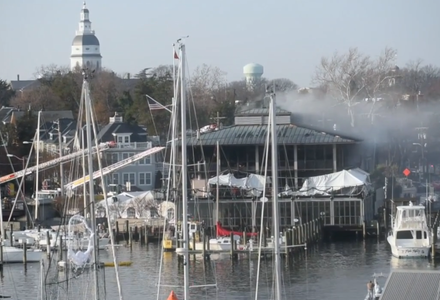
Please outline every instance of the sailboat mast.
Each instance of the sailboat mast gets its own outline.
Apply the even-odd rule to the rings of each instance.
[[[189,243],[187,215],[188,189],[187,186],[188,186],[187,167],[188,167],[187,160],[187,148],[186,125],[186,93],[185,70],[185,45],[180,43],[181,69],[181,138],[181,149],[182,165],[181,169],[182,187],[182,222],[184,254],[184,300],[189,299]]]
[[[89,187],[89,207],[91,228],[93,235],[93,253],[95,293],[95,300],[99,300],[98,261],[97,255],[98,249],[96,249],[97,244],[96,229],[96,224],[94,206],[94,191],[93,172],[92,137],[92,129],[91,120],[92,106],[89,91],[89,84],[88,82],[89,74],[87,74],[88,69],[84,71],[84,81],[83,83],[85,95],[85,102],[86,126],[87,144],[88,154],[88,169],[89,179],[88,183]]]
[[[180,74],[180,79],[182,83],[180,87],[180,94],[181,98],[180,107],[180,112],[182,137],[182,167],[181,171],[182,181],[182,220],[183,242],[183,247],[184,251],[183,256],[183,288],[184,294],[183,299],[189,299],[189,254],[188,219],[188,211],[187,213],[188,205],[188,167],[186,143],[186,95],[185,72],[185,45],[180,43],[180,55],[181,59]]]
[[[271,161],[272,159],[272,198],[273,204],[272,211],[273,215],[272,217],[273,221],[274,251],[275,275],[275,299],[277,300],[281,299],[281,269],[280,264],[279,223],[278,189],[278,151],[277,134],[276,111],[276,102],[275,87],[273,87],[272,91],[270,91],[271,106],[270,107],[270,121],[272,122],[271,127],[271,141],[272,147],[271,152],[272,156]]]
[[[218,233],[217,235],[218,230],[217,229],[219,222],[219,186],[220,166],[220,150],[219,141],[217,141],[216,144],[216,174],[217,178],[216,191],[216,236],[218,239]]]
[[[35,194],[35,220],[38,220],[39,208],[39,163],[40,149],[39,151],[40,143],[40,136],[41,116],[41,111],[42,113],[41,109],[38,114],[37,125],[37,134],[36,155],[36,164],[37,168],[36,173]]]

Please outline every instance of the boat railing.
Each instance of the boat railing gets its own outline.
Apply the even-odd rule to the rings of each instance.
[[[427,226],[426,219],[424,218],[419,217],[415,217],[413,218],[409,218],[404,220],[400,220],[400,222],[396,222],[395,224],[395,228],[398,229],[422,229],[426,227]]]

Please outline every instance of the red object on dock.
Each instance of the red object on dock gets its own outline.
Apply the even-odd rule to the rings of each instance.
[[[170,295],[168,296],[167,300],[178,300],[177,296],[175,295],[174,291],[171,291]]]

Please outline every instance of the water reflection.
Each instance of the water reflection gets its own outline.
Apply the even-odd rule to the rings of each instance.
[[[399,259],[392,257],[386,241],[357,241],[328,243],[317,246],[310,247],[290,263],[282,260],[284,299],[306,299],[310,300],[327,299],[362,299],[365,295],[367,282],[375,272],[387,275],[394,269],[439,269],[434,263],[426,259]],[[200,257],[194,261],[192,256],[190,263],[190,285],[216,284],[218,288],[212,287],[190,289],[191,299],[253,299],[256,286],[258,261],[242,255],[238,261],[230,260],[228,254],[205,262]],[[120,267],[119,271],[125,299],[135,300],[156,299],[158,278],[160,263],[160,249],[158,245],[150,244],[148,248],[135,245],[132,250],[119,246],[117,253],[119,261],[134,261],[132,267]],[[0,293],[11,295],[16,299],[36,299],[39,288],[39,264],[29,264],[25,274],[22,264],[17,265],[5,265],[0,284]],[[183,268],[178,266],[176,253],[164,253],[162,270],[161,283],[169,286],[160,288],[161,293],[159,299],[166,299],[170,291],[174,290],[178,297],[182,294]],[[272,298],[273,264],[271,259],[262,259],[260,268],[259,299],[268,299]],[[117,299],[117,293],[114,268],[105,268],[107,299]],[[105,252],[101,252],[101,261],[112,261],[111,256]]]

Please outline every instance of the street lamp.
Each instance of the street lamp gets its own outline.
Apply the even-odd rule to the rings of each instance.
[[[13,154],[9,154],[8,152],[7,157],[14,158],[18,159],[18,160],[22,161],[22,168],[23,172],[25,172],[26,163],[27,159],[27,157],[23,157],[21,158]],[[23,197],[25,197],[25,175],[27,174],[23,173],[23,180],[22,189]]]

